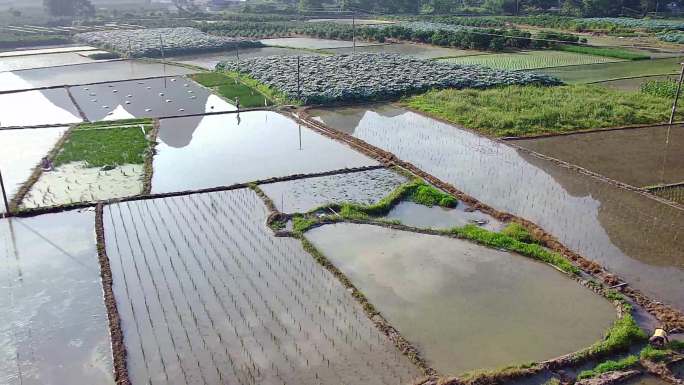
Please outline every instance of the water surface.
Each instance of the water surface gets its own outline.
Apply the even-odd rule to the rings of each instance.
[[[294,37],[292,38],[274,38],[261,40],[261,43],[268,46],[273,46],[308,49],[327,49],[336,48],[351,47],[355,44],[352,41],[324,39],[301,37]],[[361,42],[356,40],[356,46],[358,47],[363,46],[376,45],[379,43]]]
[[[2,279],[0,304],[0,383],[9,385],[44,384],[114,384],[108,322],[103,300],[100,272],[96,248],[93,212],[67,212],[27,218],[0,219],[0,272]]]
[[[76,107],[69,97],[67,91],[62,88],[38,91],[28,91],[5,94],[0,94],[0,127],[23,126],[41,125],[50,124],[65,124],[81,122],[82,120]]]
[[[491,231],[499,231],[503,229],[504,224],[492,217],[479,211],[475,211],[463,202],[459,202],[456,208],[447,208],[436,206],[431,207],[407,201],[404,201],[395,206],[384,218],[391,220],[398,220],[404,225],[421,228],[446,229],[456,227],[461,227],[470,224],[479,226]]]
[[[394,154],[496,209],[509,212],[535,222],[566,245],[588,258],[599,262],[651,297],[672,304],[684,311],[684,234],[684,212],[640,194],[622,189],[475,134],[418,114],[390,106],[382,106],[377,108],[347,108],[312,112],[320,120]]]
[[[6,57],[1,57],[0,62],[0,71],[12,71],[36,68],[38,68],[86,63],[92,63],[93,60],[77,53],[67,52],[62,53],[44,54],[22,56]]]
[[[309,51],[289,48],[275,47],[261,47],[257,48],[240,48],[239,51],[230,51],[218,53],[211,53],[180,56],[175,56],[168,59],[180,63],[194,65],[211,70],[214,70],[217,64],[222,61],[233,61],[259,57],[272,56],[285,56],[308,55],[316,54]]]
[[[463,240],[392,230],[384,227],[343,223],[316,228],[306,233],[306,237],[339,268],[404,337],[414,343],[431,365],[444,374],[456,374],[479,368],[493,368],[551,358],[583,348],[602,338],[602,334],[615,318],[615,310],[609,302],[548,266],[521,256],[482,247]]]
[[[221,186],[295,174],[312,173],[348,168],[375,165],[379,163],[346,146],[298,125],[287,117],[275,112],[259,111],[235,114],[167,119],[161,120],[158,144],[156,151],[152,187],[153,192],[170,192]]]

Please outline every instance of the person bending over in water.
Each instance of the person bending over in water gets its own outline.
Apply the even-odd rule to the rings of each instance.
[[[40,166],[41,167],[43,171],[52,171],[54,167],[53,164],[53,162],[46,156],[41,159]]]

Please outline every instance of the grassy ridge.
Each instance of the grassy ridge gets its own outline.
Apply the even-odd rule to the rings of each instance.
[[[585,379],[595,377],[601,374],[613,371],[618,371],[627,369],[637,364],[639,360],[637,356],[633,355],[630,355],[618,361],[609,360],[602,363],[598,365],[594,368],[590,370],[585,370],[580,373],[577,378],[581,380],[581,379]]]
[[[273,104],[271,100],[255,89],[245,84],[237,78],[228,76],[226,74],[215,72],[207,72],[192,75],[192,79],[208,88],[212,88],[222,96],[227,99],[234,101],[239,97],[240,106],[245,108],[262,107]]]
[[[627,92],[608,89],[597,85],[574,85],[553,87],[527,86],[509,86],[483,90],[468,89],[462,90],[452,89],[433,91],[403,100],[405,105],[432,114],[449,121],[494,136],[522,136],[545,133],[562,132],[637,124],[644,124],[664,122],[669,119],[670,101],[661,97],[639,92]]]
[[[632,52],[620,48],[604,47],[583,46],[573,45],[561,45],[556,48],[561,51],[570,52],[591,55],[608,57],[629,60],[646,60],[651,59],[649,55]]]
[[[91,167],[100,167],[108,165],[135,164],[143,164],[149,145],[146,135],[152,128],[150,119],[126,121],[125,123],[118,122],[114,124],[110,123],[85,124],[77,126],[70,134],[64,145],[55,158],[54,162],[56,166],[71,162],[84,161]]]

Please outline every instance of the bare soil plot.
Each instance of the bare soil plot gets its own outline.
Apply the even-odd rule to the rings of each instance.
[[[327,204],[347,202],[359,204],[372,205],[391,193],[394,189],[407,182],[408,178],[386,169],[374,170],[303,179],[261,185],[260,187],[273,201],[279,211],[286,213],[304,213]]]
[[[4,72],[0,73],[0,91],[6,91],[67,85],[74,85],[101,82],[116,81],[154,77],[185,75],[196,72],[187,68],[166,64],[128,60],[117,60],[119,61],[99,62],[52,68],[43,68],[19,71]]]
[[[264,223],[269,212],[254,192],[245,189],[231,191],[124,203],[105,207],[104,216],[106,247],[112,269],[115,295],[121,316],[124,339],[128,354],[128,371],[133,384],[361,384],[408,383],[419,374],[416,368],[376,329],[352,297],[334,277],[303,250],[299,241],[287,238],[275,238]]]
[[[684,310],[684,293],[680,290],[684,277],[684,261],[680,256],[684,246],[684,212],[635,192],[626,190],[508,146],[427,117],[394,107],[340,108],[332,110],[312,110],[311,114],[318,119],[398,156],[496,209],[506,211],[532,221],[554,235],[568,247],[605,266],[645,294]],[[332,123],[351,125],[339,126]]]
[[[637,187],[684,182],[684,126],[676,125],[670,128],[662,126],[622,130],[601,131],[512,141],[517,145],[585,168],[608,177]]]
[[[581,349],[599,340],[617,315],[609,302],[548,266],[516,255],[475,245],[463,240],[392,230],[384,227],[344,223],[318,227],[306,233],[306,237],[344,273],[403,336],[416,345],[431,365],[443,374],[457,374],[477,368],[494,368],[555,357]]]
[[[178,116],[211,112],[234,111],[235,107],[188,78],[182,77],[165,77],[161,78],[106,83],[91,85],[70,87],[70,91],[76,101],[90,121],[110,120],[149,117]]]
[[[0,219],[0,270],[3,282],[0,291],[0,383],[8,385],[33,384],[114,384],[107,314],[103,302],[101,281],[94,234],[94,212],[65,212],[28,218]]]
[[[0,94],[0,127],[23,126],[41,125],[48,124],[65,124],[81,122],[83,120],[74,104],[64,88],[39,91],[29,91],[5,94]]]
[[[154,161],[154,171],[152,181],[152,192],[171,192],[223,186],[297,174],[304,174],[358,167],[379,165],[378,163],[346,146],[298,125],[292,120],[278,113],[267,111],[257,111],[237,114],[161,119],[158,144]]]

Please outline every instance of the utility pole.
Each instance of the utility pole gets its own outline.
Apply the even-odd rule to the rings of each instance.
[[[1,190],[4,203],[5,207],[6,215],[10,216],[11,214],[9,204],[6,193],[3,179],[1,171],[0,172],[0,190]]]
[[[160,33],[159,37],[160,43],[160,49],[161,53],[162,61],[165,62],[165,59],[164,48],[162,35]]]
[[[297,56],[297,89],[298,99],[301,100],[301,94],[300,75],[300,56]]]
[[[352,11],[352,28],[353,54],[355,54],[356,45],[355,38],[355,11]]]
[[[681,89],[683,78],[684,80],[684,62],[679,64],[682,66],[682,67],[679,78],[678,83],[676,94],[674,100],[670,117],[669,122],[671,125],[674,121],[676,111],[679,97]]]

